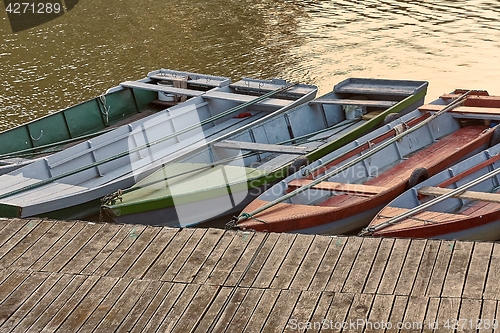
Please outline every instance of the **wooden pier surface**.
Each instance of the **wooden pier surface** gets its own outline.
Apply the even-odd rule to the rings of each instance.
[[[0,332],[271,332],[399,332],[492,332],[500,316],[500,245],[496,243],[345,237],[226,231],[218,229],[176,229],[135,225],[125,225],[39,220],[0,220]]]

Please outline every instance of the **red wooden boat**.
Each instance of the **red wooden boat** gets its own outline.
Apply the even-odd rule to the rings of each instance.
[[[500,97],[490,96],[484,91],[474,91],[457,106],[450,102],[465,91],[458,90],[450,94],[444,95],[430,104],[426,105],[332,153],[299,171],[267,190],[245,208],[237,220],[230,222],[231,226],[241,229],[265,230],[279,232],[324,233],[342,234],[353,232],[366,226],[385,205],[409,188],[448,167],[483,150],[492,144],[491,139],[498,140],[498,130],[489,126],[485,120],[492,119],[500,119]]]
[[[361,235],[422,238],[458,239],[463,240],[500,240],[500,195],[499,191],[500,183],[500,143],[488,149],[441,172],[403,193],[380,211]]]

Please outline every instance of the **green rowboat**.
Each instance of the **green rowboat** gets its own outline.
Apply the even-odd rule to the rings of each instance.
[[[131,82],[125,82],[118,86],[110,89],[100,96],[2,132],[0,134],[0,175],[7,173],[32,162],[34,158],[47,155],[81,141],[108,131],[121,125],[127,124],[179,103],[191,97],[200,95],[213,88],[226,86],[231,83],[229,78],[174,70],[162,69],[150,72],[145,78]]]

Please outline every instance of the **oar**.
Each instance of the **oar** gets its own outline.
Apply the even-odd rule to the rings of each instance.
[[[234,218],[228,225],[236,225],[242,221],[252,217],[257,214],[305,191],[325,180],[346,170],[352,166],[382,150],[403,137],[415,131],[442,114],[458,106],[471,92],[470,90],[461,95],[454,101],[424,120],[412,127],[390,139],[366,153],[354,159],[350,162],[322,176],[315,179],[314,181],[272,201],[260,207],[249,213],[244,212],[239,216]],[[354,148],[338,156],[335,156],[335,159],[357,150]],[[320,165],[322,166],[330,162],[328,161]],[[315,169],[319,169],[318,165]]]
[[[420,212],[421,212],[434,205],[456,195],[458,195],[464,192],[468,189],[500,173],[500,169],[496,169],[488,173],[445,194],[439,196],[417,207],[406,212],[391,218],[383,223],[380,224],[373,227],[366,228],[361,231],[357,236],[364,236],[372,234],[377,231],[396,223],[409,217]]]
[[[188,132],[199,127],[229,115],[246,107],[260,102],[274,95],[287,90],[298,84],[296,83],[292,83],[269,92],[250,101],[241,104],[219,114],[206,119],[198,124],[193,125],[151,142],[129,150],[92,163],[56,176],[45,179],[35,183],[0,195],[0,199],[2,199],[22,192],[28,190],[39,187],[69,176],[92,168],[131,154],[158,144],[172,138]]]

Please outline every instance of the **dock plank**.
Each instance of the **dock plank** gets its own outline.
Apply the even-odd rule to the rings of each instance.
[[[298,300],[300,295],[300,291],[296,290],[282,290],[270,314],[267,318],[262,331],[265,332],[273,332],[280,328],[286,327],[289,322],[290,316]]]
[[[301,318],[297,318],[300,322],[312,324],[310,328],[306,327],[304,331],[311,332],[318,332],[322,328],[318,325],[314,326],[314,323],[320,323],[326,318],[330,319],[334,321],[336,317],[342,316],[342,306],[347,307],[352,301],[352,296],[354,295],[335,293],[330,291],[326,291],[321,293],[318,301],[315,308],[313,308],[313,312],[311,318],[307,321]],[[335,306],[331,306],[332,302],[337,295],[340,295],[336,301],[338,306],[339,306],[338,311],[335,310]],[[345,312],[343,315],[345,316]]]
[[[99,265],[92,274],[100,276],[106,276],[109,272],[124,255],[146,229],[146,226],[124,226],[120,233],[117,234],[117,239],[113,238],[111,242],[105,246],[102,258],[97,258],[96,263],[92,262],[82,272],[89,271],[99,264]]]
[[[492,254],[490,260],[490,264],[488,273],[488,277],[486,283],[483,297],[486,299],[491,299],[498,300],[500,297],[500,285],[498,282],[500,279],[500,244],[496,243],[494,245]]]
[[[113,278],[107,280],[109,280],[108,288],[111,290],[109,292],[102,301],[99,305],[93,312],[80,329],[80,331],[85,332],[93,331],[112,309],[121,310],[116,303],[118,299],[122,296],[127,287],[129,286],[131,281],[127,279],[119,279],[114,284],[112,280],[115,278]],[[116,320],[121,322],[122,317],[118,316],[113,318],[113,320],[109,320],[107,323],[114,326],[120,324],[113,321]],[[69,318],[73,321],[73,315]],[[114,311],[112,314],[116,314]]]
[[[283,260],[281,265],[274,278],[271,283],[269,287],[272,288],[288,289],[294,278],[311,244],[314,239],[314,235],[300,235],[299,233],[296,237],[290,249]]]
[[[163,281],[172,281],[173,283],[175,277],[181,269],[184,264],[205,234],[206,234],[207,230],[200,229],[196,229],[188,240],[184,245],[181,252],[179,252],[160,279]]]
[[[414,331],[416,332],[423,329],[427,307],[429,299],[427,297],[415,296],[409,296],[407,305],[406,309],[402,323],[406,329],[406,331]],[[410,325],[408,327],[405,325]]]
[[[394,295],[390,295],[376,294],[374,297],[371,309],[367,318],[367,322],[373,325],[366,325],[364,332],[367,333],[377,333],[384,332],[386,328],[380,324],[384,323],[387,324],[390,316],[395,297]],[[378,327],[375,323],[379,323]]]
[[[56,301],[56,304],[52,303],[50,306],[50,310],[43,314],[35,323],[34,331],[56,331],[59,327],[86,296],[86,295],[94,286],[100,277],[90,276],[83,279],[74,292],[71,292],[66,295],[66,290],[62,292]],[[67,291],[73,291],[73,284],[70,284],[70,289]],[[76,280],[79,276],[76,276],[73,281],[76,282],[80,279]],[[47,314],[48,322],[45,321],[45,314]]]
[[[451,257],[455,243],[454,241],[441,241],[439,251],[432,271],[428,287],[425,296],[432,297],[440,297],[442,290],[446,273]]]
[[[41,223],[41,220],[35,219],[36,220],[20,221],[21,227],[18,229],[16,225],[12,225],[12,229],[8,226],[3,229],[7,229],[4,233],[2,241],[5,241],[1,244],[0,251],[0,259],[1,259],[24,238],[35,228]],[[15,231],[11,234],[7,234],[8,231]]]
[[[396,295],[410,295],[413,287],[416,276],[419,270],[422,259],[423,253],[425,249],[427,241],[414,239],[412,240],[410,245],[398,280],[394,291]]]
[[[386,264],[388,260],[394,244],[394,239],[390,238],[383,238],[380,243],[377,251],[374,258],[373,263],[362,291],[364,293],[376,293],[377,290],[386,268]]]
[[[163,251],[164,255],[157,259],[153,264],[146,272],[143,276],[143,279],[152,280],[160,280],[161,277],[165,272],[176,257],[182,250],[185,244],[194,233],[194,229],[178,229],[174,237],[169,243]]]
[[[48,274],[36,272],[30,275],[5,299],[4,299],[0,305],[0,325],[2,325],[15,314],[18,309],[26,305],[25,301],[41,286],[48,276]]]
[[[402,322],[405,314],[409,297],[410,296],[395,296],[395,297],[392,309],[390,316],[387,323],[391,323],[390,327],[385,331],[389,333],[395,332],[399,332],[399,330],[397,326],[397,323]]]
[[[474,244],[474,246],[467,274],[463,293],[463,297],[480,299],[483,297],[483,293],[487,278],[488,270],[484,268],[489,266],[493,248],[493,243],[479,242]]]
[[[98,231],[102,228],[103,224],[86,224],[78,234],[72,239],[70,243],[66,244],[57,254],[47,264],[40,268],[43,271],[55,272],[59,272],[63,270],[63,269],[81,249],[84,245],[88,243]]]
[[[264,290],[260,289],[236,288],[234,293],[225,307],[220,309],[217,317],[213,324],[214,332],[237,332],[238,330],[242,331],[256,307],[264,292]]]
[[[21,256],[37,242],[54,224],[41,221],[39,223],[35,224],[32,228],[23,238],[19,239],[17,243],[7,251],[5,253],[0,260],[0,267],[7,267],[11,265]]]
[[[310,322],[315,309],[320,299],[321,293],[314,291],[302,291],[289,318],[290,318],[288,322],[283,331],[283,333],[288,333],[300,331],[304,331],[303,329],[299,331],[299,323]]]
[[[111,289],[120,281],[116,279],[101,277],[86,293],[85,297],[82,296],[77,298],[73,301],[74,305],[74,309],[68,308],[67,313],[59,312],[61,318],[53,322],[53,328],[63,332],[75,332],[80,329],[98,307],[100,307],[102,302],[107,299],[107,296]],[[67,319],[62,317],[66,315]]]
[[[439,323],[437,321],[437,315],[439,308],[440,299],[438,298],[429,298],[428,304],[427,306],[427,310],[424,322],[424,329],[421,331],[424,333],[431,333],[435,330],[434,329],[439,327]]]
[[[382,278],[378,287],[377,292],[383,294],[393,294],[402,268],[404,264],[404,260],[406,256],[408,249],[410,245],[410,240],[406,239],[396,239],[393,245],[392,249],[391,254],[388,261],[386,265],[386,271],[394,272],[391,274],[384,274]]]
[[[7,326],[7,330],[3,330],[0,332],[5,333],[15,330],[21,332],[28,331],[33,325],[33,331],[37,331],[36,327],[39,325],[38,332],[50,319],[50,313],[57,310],[57,306],[63,304],[59,299],[63,290],[65,291],[67,298],[75,291],[84,280],[84,277],[76,277],[69,275],[64,275],[52,273],[50,277],[46,280],[56,280],[55,284],[46,294],[41,297],[36,304],[21,320],[12,330]],[[51,312],[46,310],[51,306]]]
[[[443,297],[461,297],[469,265],[469,261],[472,253],[473,246],[473,242],[456,242],[452,254],[450,263],[448,267],[446,277],[444,281],[443,289],[441,295]]]
[[[2,252],[2,247],[10,238],[11,237],[16,234],[18,230],[20,230],[23,226],[29,222],[29,220],[21,219],[14,219],[0,218],[0,256],[2,256],[4,252]]]
[[[187,293],[183,295],[184,290],[188,288],[188,285],[179,283],[173,283],[169,288],[168,292],[166,295],[162,293],[156,296],[165,296],[160,301],[161,303],[155,302],[153,306],[144,313],[142,320],[129,332],[155,332],[168,315],[179,298],[184,297],[193,296],[191,295],[197,291],[192,288],[197,288],[200,286],[194,286],[189,288]]]
[[[180,332],[178,333],[190,332],[197,327],[199,323],[208,309],[211,303],[215,298],[219,289],[219,286],[201,286],[191,302],[187,306],[184,312],[175,325],[169,332]]]
[[[459,319],[456,332],[477,331],[462,319],[497,319],[500,315],[498,278],[500,274],[498,243],[409,239],[391,239],[225,231],[217,229],[173,229],[160,227],[38,220],[32,225],[0,220],[0,232],[13,231],[0,246],[5,267],[0,267],[0,332],[104,331],[129,332],[161,331],[188,332],[206,332],[210,327],[215,332],[349,332],[398,332],[397,324],[401,322],[407,325],[399,332],[433,332],[450,331],[443,325]],[[382,321],[393,325],[386,330],[369,327]],[[343,322],[356,324],[341,329],[338,325]],[[325,327],[336,322],[338,327]]]
[[[263,264],[259,272],[257,273],[252,285],[251,286],[255,288],[269,288],[274,278],[278,277],[278,271],[281,265],[283,264],[288,253],[297,236],[296,234],[285,234],[280,234],[280,235],[275,244],[273,249]],[[242,285],[245,286],[245,282],[249,282],[250,280],[245,281],[244,277]],[[252,273],[257,271],[253,270]]]
[[[151,242],[159,233],[161,229],[147,226],[135,239],[126,250],[123,254],[117,261],[104,275],[110,277],[124,277],[127,272],[134,264],[142,253],[148,246]]]
[[[373,266],[375,257],[382,240],[382,238],[364,238],[357,256],[354,262],[351,270],[342,289],[342,292],[351,293],[361,293],[365,285],[367,279]]]
[[[211,304],[203,315],[199,322],[197,324],[190,332],[197,333],[206,333],[213,324],[215,327],[215,321],[217,321],[217,316],[221,310],[230,294],[233,288],[224,287],[220,287],[214,299]]]
[[[274,233],[272,234],[264,234],[259,242],[252,242],[244,252],[240,259],[234,267],[224,284],[224,285],[229,286],[236,285],[241,277],[243,277],[239,286],[246,287],[250,287],[254,281],[272,250],[276,244],[276,242],[280,236]],[[260,249],[258,253],[256,249]],[[252,263],[250,261],[255,258]]]
[[[173,283],[167,282],[159,282],[160,286],[157,292],[154,284],[151,293],[152,297],[147,299],[145,298],[142,304],[146,309],[141,308],[140,314],[135,314],[134,317],[138,316],[136,321],[135,319],[133,325],[127,326],[122,325],[119,329],[120,332],[125,332],[129,333],[134,332],[145,332],[145,327],[152,318],[155,313],[170,292],[174,285]],[[176,290],[173,295],[170,295],[170,297],[175,297],[183,290]],[[180,283],[177,287],[182,286]]]
[[[145,289],[130,311],[120,325],[116,330],[117,333],[122,333],[129,332],[131,327],[134,327],[136,324],[138,322],[149,305],[159,292],[161,287],[166,284],[168,285],[168,283],[158,281],[142,280],[147,285]],[[132,284],[135,282],[133,280]]]
[[[104,247],[116,234],[120,230],[119,226],[112,224],[104,224],[97,231],[88,242],[85,243],[80,249],[71,259],[66,266],[61,269],[61,273],[74,274],[78,274],[84,270],[98,255],[102,251]]]
[[[95,325],[96,331],[107,332],[114,332],[128,324],[127,329],[132,326],[133,318],[137,318],[136,313],[144,309],[143,303],[138,305],[137,303],[144,299],[145,294],[151,298],[151,291],[157,290],[157,288],[150,288],[151,284],[151,281],[139,280],[132,280],[115,304],[111,308],[101,322]],[[157,283],[155,287],[159,287]]]
[[[38,273],[41,274],[46,275],[46,278],[40,286],[35,292],[31,293],[27,299],[16,309],[0,327],[0,333],[13,332],[16,326],[27,316],[34,311],[34,308],[45,295],[47,293],[51,290],[58,281],[62,275],[57,275],[45,273]],[[4,305],[0,305],[2,316],[4,316],[5,310],[3,306]]]
[[[252,256],[252,250],[257,248],[264,236],[264,233],[253,233],[245,231],[244,232],[240,232],[236,235],[234,237],[224,253],[222,255],[219,261],[215,266],[210,275],[207,279],[206,283],[216,285],[229,285],[227,281],[230,277],[230,275],[234,275],[233,270],[237,264],[242,264],[239,262],[248,259]]]
[[[478,319],[485,320],[489,320],[489,323],[493,323],[493,320],[497,319],[497,323],[498,323],[499,315],[497,307],[497,301],[491,300],[483,300],[481,306],[482,304],[480,316],[476,318],[470,318],[474,320]],[[487,325],[477,325],[480,326],[478,332],[482,333],[486,333],[486,332],[490,333],[494,331],[493,330],[490,325],[489,329],[485,327]],[[494,332],[498,332],[498,327]]]
[[[423,252],[418,271],[414,281],[412,290],[410,295],[419,296],[425,295],[428,287],[434,265],[435,265],[436,260],[440,246],[440,241],[427,241],[425,248]]]
[[[253,332],[258,333],[270,330],[263,330],[266,320],[273,309],[274,305],[279,297],[280,290],[274,289],[266,289],[264,292],[257,305],[258,311],[254,311],[252,314],[243,330],[240,332],[251,333]],[[239,332],[241,329],[233,327],[228,327],[228,332]],[[271,329],[271,327],[268,328]]]
[[[224,233],[223,230],[212,228],[208,229],[204,236],[196,246],[192,253],[186,260],[184,264],[180,269],[173,279],[174,282],[178,282],[191,283],[195,278],[197,274],[201,267],[210,255],[212,251],[218,243]]]
[[[477,332],[478,325],[477,324],[477,319],[481,318],[481,311],[482,301],[479,299],[468,299],[464,298],[461,301],[458,317],[458,327],[456,331],[457,333],[468,332]]]
[[[357,293],[354,297],[349,309],[349,311],[346,317],[343,321],[347,323],[356,323],[355,328],[351,325],[341,332],[361,332],[366,329],[370,325],[366,322],[374,299],[374,294],[365,294]],[[335,302],[335,298],[333,303],[332,301],[332,307]],[[334,321],[339,322],[338,319]]]
[[[339,259],[326,286],[325,290],[328,291],[340,292],[344,285],[347,277],[352,269],[353,263],[360,249],[362,242],[362,238],[349,238],[342,252],[342,255]]]
[[[313,240],[291,283],[289,288],[295,290],[307,290],[313,279],[316,273],[319,268],[321,262],[324,258],[332,238],[328,237],[314,236]]]
[[[452,325],[454,320],[458,320],[458,315],[460,307],[460,298],[451,297],[449,298],[441,298],[439,305],[439,309],[437,315],[437,322],[439,326],[434,332],[438,333],[441,332],[450,332],[450,326],[446,327],[448,322],[448,324]]]
[[[53,226],[42,236],[36,242],[11,264],[11,267],[18,269],[28,269],[64,235],[73,225],[73,223],[62,223],[58,224],[48,221],[44,222]]]
[[[162,228],[156,236],[150,243],[139,255],[139,256],[133,265],[128,270],[123,277],[131,279],[142,279],[146,273],[154,264],[158,260],[163,256],[167,256],[170,254],[164,251],[165,249],[176,235],[179,229],[167,228]]]
[[[330,280],[333,271],[337,264],[340,259],[349,237],[336,237],[332,239],[324,256],[309,287],[309,290],[316,290],[323,291],[327,286]]]
[[[217,265],[222,259],[222,257],[227,250],[237,233],[236,231],[225,231],[223,235],[198,271],[195,278],[192,281],[192,283],[201,284],[205,284],[212,275],[214,270]]]
[[[29,277],[30,273],[25,271],[23,272],[18,271],[14,271],[6,277],[6,279],[0,285],[0,304],[4,302],[8,298],[10,294],[14,291]]]
[[[51,245],[41,256],[37,258],[29,268],[30,269],[35,271],[39,271],[59,253],[61,249],[65,247],[84,227],[87,223],[79,222],[68,222],[71,226],[67,231],[63,233],[61,237],[57,238],[56,242]]]

